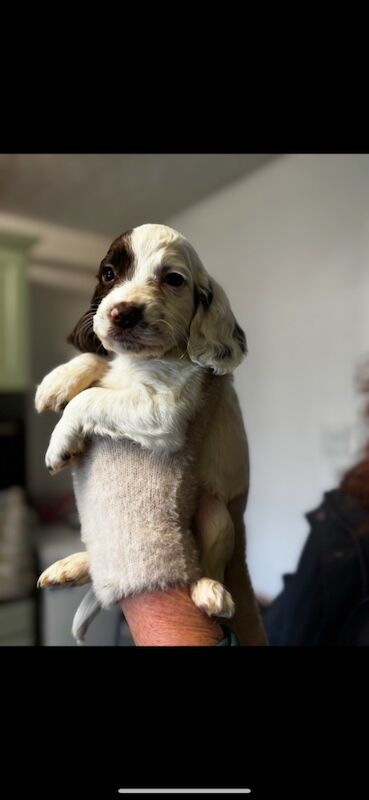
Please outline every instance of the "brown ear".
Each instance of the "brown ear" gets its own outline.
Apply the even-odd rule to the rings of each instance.
[[[93,329],[93,317],[96,310],[96,306],[94,306],[84,313],[69,336],[67,338],[67,342],[75,347],[84,353],[87,352],[98,354],[103,356],[108,355],[102,344],[96,335]]]
[[[215,374],[222,375],[233,372],[243,359],[247,352],[246,336],[236,320],[225,292],[217,282],[203,271],[200,275],[201,282],[197,289],[197,295],[199,299],[196,310],[191,322],[187,349],[190,359],[201,366],[212,369]]]

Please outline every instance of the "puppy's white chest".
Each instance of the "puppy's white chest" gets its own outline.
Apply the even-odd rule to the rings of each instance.
[[[128,390],[133,393],[144,388],[152,394],[173,394],[174,401],[186,386],[191,385],[201,384],[201,377],[202,370],[191,363],[172,362],[163,360],[154,360],[134,359],[126,355],[115,358],[109,370],[103,378],[99,385],[112,390]]]

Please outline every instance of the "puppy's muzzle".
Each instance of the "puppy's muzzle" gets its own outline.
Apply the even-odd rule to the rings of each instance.
[[[114,306],[110,313],[110,317],[115,326],[123,330],[129,330],[134,328],[139,323],[143,321],[143,312],[144,306],[132,304],[127,302],[120,302]]]

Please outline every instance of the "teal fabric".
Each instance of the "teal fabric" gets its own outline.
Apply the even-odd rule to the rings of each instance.
[[[219,642],[216,646],[240,646],[240,642],[239,642],[238,638],[234,632],[225,626],[222,626],[223,631],[225,635],[225,638]]]

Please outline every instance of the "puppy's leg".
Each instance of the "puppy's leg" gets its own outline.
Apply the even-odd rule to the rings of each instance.
[[[107,436],[117,439],[126,437],[141,444],[145,449],[154,449],[174,452],[182,447],[185,441],[187,421],[191,412],[185,391],[181,392],[174,403],[174,394],[169,399],[167,390],[152,393],[149,387],[143,383],[138,382],[136,386],[119,389],[113,389],[100,386],[86,389],[71,400],[66,407],[52,434],[45,459],[46,465],[50,473],[54,474],[68,465],[74,457],[83,452],[85,438],[92,435]]]
[[[63,559],[59,560],[47,568],[40,576],[37,583],[38,588],[51,588],[62,587],[66,585],[78,586],[83,585],[91,581],[89,570],[89,558],[87,552],[83,552],[75,553]]]
[[[234,526],[225,504],[221,499],[204,492],[200,497],[195,517],[195,528],[200,547],[202,565],[204,577],[194,583],[191,588],[191,595],[193,602],[210,616],[232,617],[235,610],[233,599],[223,585],[225,567],[232,555],[234,544]]]
[[[50,474],[54,474],[64,468],[71,463],[74,458],[82,453],[84,448],[84,440],[82,430],[78,423],[73,424],[73,419],[69,419],[66,415],[66,410],[63,415],[55,427],[51,436],[45,459],[46,466]]]
[[[102,379],[109,366],[109,362],[106,358],[90,353],[85,353],[75,357],[65,364],[58,366],[45,377],[37,388],[35,399],[36,410],[40,413],[46,410],[62,411],[70,400],[84,390]]]
[[[226,580],[235,600],[236,611],[230,627],[235,631],[242,646],[267,645],[267,639],[247,566],[246,555],[246,532],[244,518],[247,497],[244,493],[228,503],[228,509],[232,519],[235,531],[235,546],[230,560],[226,567]]]

